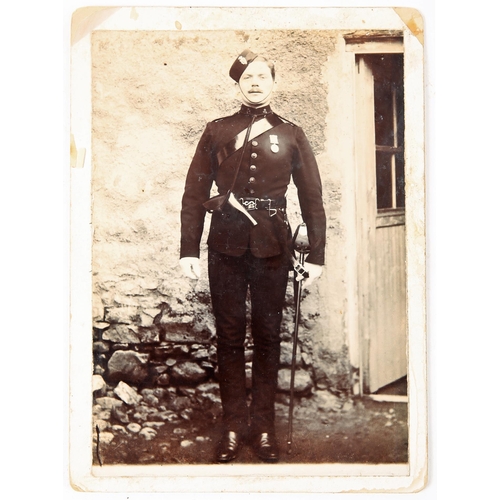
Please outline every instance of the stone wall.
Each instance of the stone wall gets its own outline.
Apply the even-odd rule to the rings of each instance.
[[[335,50],[335,38],[330,31],[207,31],[187,32],[95,31],[92,36],[92,155],[93,175],[92,186],[94,362],[96,372],[113,385],[121,381],[140,387],[151,386],[169,388],[195,386],[216,380],[215,331],[211,310],[206,271],[206,247],[202,247],[202,278],[195,282],[183,277],[178,266],[179,244],[179,213],[186,171],[206,122],[234,113],[239,107],[237,89],[227,73],[234,56],[247,47],[276,61],[277,85],[273,106],[276,112],[303,127],[317,156],[323,180],[328,224],[328,245],[341,246],[343,234],[339,218],[342,191],[338,175],[334,174],[335,162],[326,151],[327,137],[328,97],[331,85],[326,76],[330,57]],[[305,293],[302,309],[297,381],[299,393],[306,395],[319,389],[346,394],[352,385],[345,338],[345,328],[337,313],[345,305],[329,294],[332,285],[324,279]],[[293,330],[293,296],[290,282],[282,330],[282,369],[280,373],[280,388],[286,390],[291,358],[291,334]],[[301,220],[292,186],[289,192],[289,217],[293,227]],[[251,341],[249,337],[247,349],[249,367],[251,362]]]

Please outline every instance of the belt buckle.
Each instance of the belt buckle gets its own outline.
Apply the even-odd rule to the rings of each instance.
[[[259,199],[251,200],[245,200],[242,198],[241,197],[240,201],[243,206],[248,210],[250,211],[257,210],[257,201],[259,201]]]
[[[269,202],[268,203],[268,207],[267,207],[270,218],[271,217],[275,216],[277,212],[277,209],[273,208],[271,208],[272,201],[274,200],[270,199],[269,199],[265,201]]]

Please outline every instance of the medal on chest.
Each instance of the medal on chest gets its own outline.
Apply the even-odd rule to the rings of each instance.
[[[270,134],[270,137],[269,135],[271,145],[270,148],[273,153],[278,153],[279,151],[279,144],[278,137],[279,136]]]

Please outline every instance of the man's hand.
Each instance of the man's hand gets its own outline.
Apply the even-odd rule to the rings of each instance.
[[[304,269],[308,272],[309,276],[305,281],[304,281],[302,286],[305,288],[309,286],[321,276],[323,270],[323,266],[305,262],[304,265]]]
[[[178,260],[183,273],[187,277],[193,279],[199,279],[200,275],[200,267],[199,258],[189,257],[185,257]]]

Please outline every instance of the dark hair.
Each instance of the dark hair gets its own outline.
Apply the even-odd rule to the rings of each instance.
[[[252,62],[259,61],[265,62],[269,68],[270,69],[273,80],[275,79],[275,68],[274,63],[266,58],[266,57],[260,55],[256,57]]]

